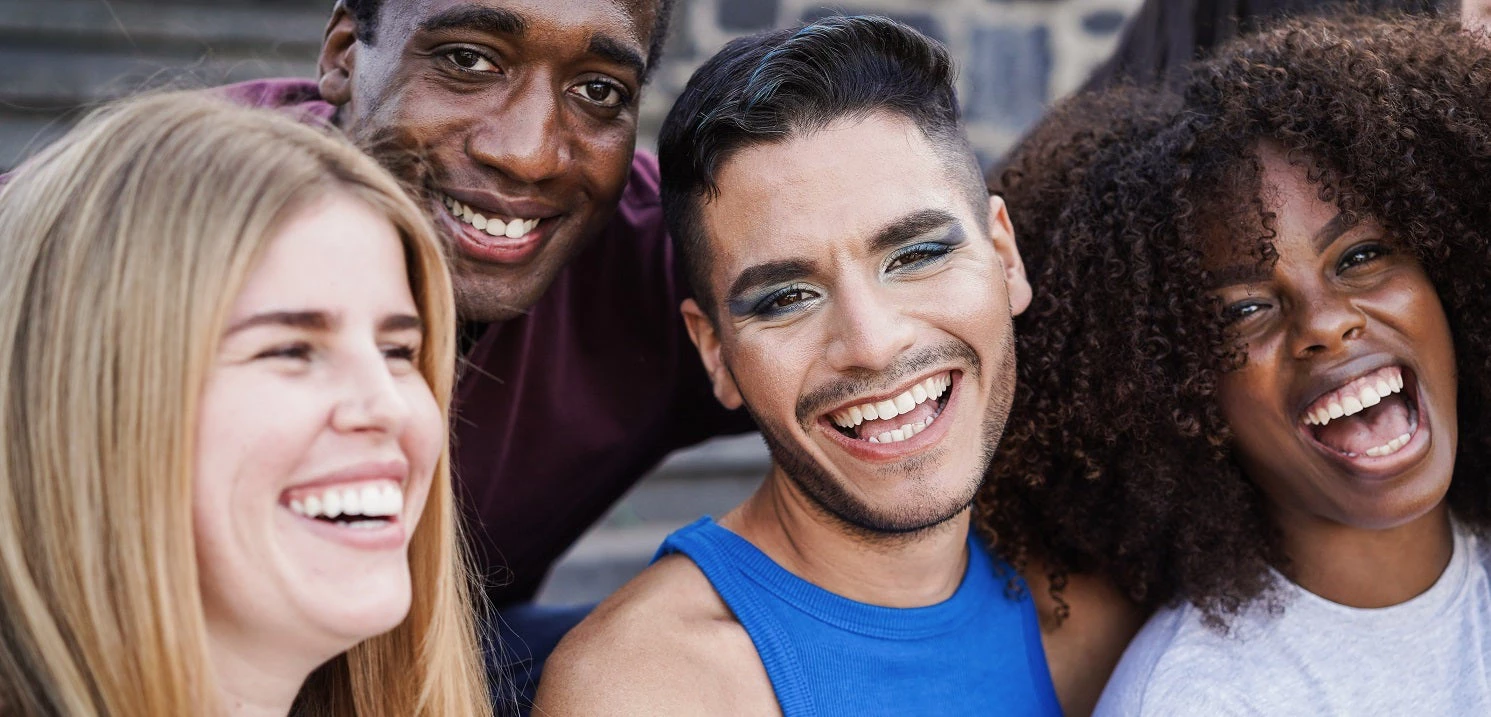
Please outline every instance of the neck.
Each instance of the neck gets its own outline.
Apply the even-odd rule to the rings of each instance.
[[[940,525],[912,533],[877,536],[845,524],[825,511],[804,494],[776,466],[751,498],[721,519],[720,524],[746,539],[786,570],[826,590],[855,601],[886,607],[905,608],[929,606],[950,598],[961,584],[967,565],[967,534],[970,522],[969,508]]]
[[[267,650],[264,645],[215,636],[209,628],[209,647],[223,714],[233,717],[284,717],[289,714],[294,701],[307,678],[325,660],[301,659],[284,654],[284,650]]]
[[[1426,514],[1400,526],[1384,530],[1364,530],[1314,518],[1278,520],[1289,560],[1289,577],[1303,588],[1332,602],[1356,608],[1378,608],[1401,604],[1425,592],[1439,579],[1449,562],[1453,549],[1453,538],[1447,504],[1442,502]]]

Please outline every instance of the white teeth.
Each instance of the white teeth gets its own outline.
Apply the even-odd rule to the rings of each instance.
[[[1363,410],[1363,405],[1357,397],[1353,396],[1346,396],[1342,398],[1343,415],[1348,416],[1353,415]]]
[[[1395,453],[1408,443],[1411,438],[1411,434],[1405,433],[1382,446],[1375,447],[1366,450],[1366,455],[1374,457],[1389,455]]]
[[[852,428],[866,421],[875,420],[886,420],[911,411],[918,405],[926,401],[940,398],[951,384],[951,376],[945,373],[926,379],[893,398],[873,403],[865,403],[830,415],[830,420],[842,428]]]
[[[383,506],[383,492],[373,485],[367,485],[361,489],[359,497],[363,515],[383,515],[387,514]]]
[[[334,518],[341,516],[362,516],[368,518],[384,518],[402,513],[403,496],[400,489],[392,484],[367,484],[360,487],[331,487],[314,494],[290,500],[289,509],[295,514],[313,518],[321,517]],[[378,524],[384,521],[370,521]]]
[[[897,410],[897,415],[903,414],[912,410],[917,404],[917,402],[909,391],[898,396],[894,399],[894,403]]]
[[[1400,368],[1392,367],[1378,371],[1376,375],[1359,378],[1316,400],[1312,407],[1306,409],[1304,422],[1309,425],[1326,426],[1332,419],[1353,415],[1369,407],[1376,405],[1389,395],[1401,391],[1405,385]]]
[[[875,404],[875,408],[881,420],[887,420],[894,417],[900,413],[894,401],[890,400],[885,400]]]
[[[498,237],[519,238],[529,233],[540,223],[541,219],[523,219],[515,218],[510,221],[484,215],[454,199],[447,196],[442,198],[446,207],[451,211],[452,215],[471,225],[480,231],[484,231],[491,236]]]

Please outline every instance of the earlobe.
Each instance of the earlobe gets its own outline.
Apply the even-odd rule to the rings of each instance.
[[[344,3],[339,1],[335,6],[327,27],[318,61],[318,89],[322,99],[334,105],[341,106],[350,102],[352,93],[351,78],[355,63],[357,41],[355,20],[346,9]]]
[[[714,394],[721,404],[728,409],[737,409],[743,405],[743,401],[733,377],[723,361],[719,336],[714,324],[702,310],[694,299],[688,299],[681,303],[680,309],[690,336],[698,352],[712,383]]]
[[[989,217],[990,237],[1002,262],[1012,315],[1019,315],[1028,307],[1032,299],[1032,291],[1020,256],[1008,210],[1002,198],[996,194],[989,197]]]

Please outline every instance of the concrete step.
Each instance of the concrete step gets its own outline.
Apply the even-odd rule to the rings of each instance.
[[[536,599],[539,603],[559,605],[598,602],[645,568],[665,536],[704,515],[718,516],[739,504],[754,491],[769,466],[769,458],[758,434],[715,440],[675,454],[641,481],[562,557],[551,572]]]

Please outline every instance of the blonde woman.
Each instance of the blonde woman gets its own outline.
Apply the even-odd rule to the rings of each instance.
[[[452,292],[436,239],[421,212],[390,177],[355,149],[294,121],[191,94],[165,94],[123,103],[101,112],[18,171],[0,194],[0,615],[0,713],[10,715],[489,715],[447,467],[446,417],[454,360]]]

